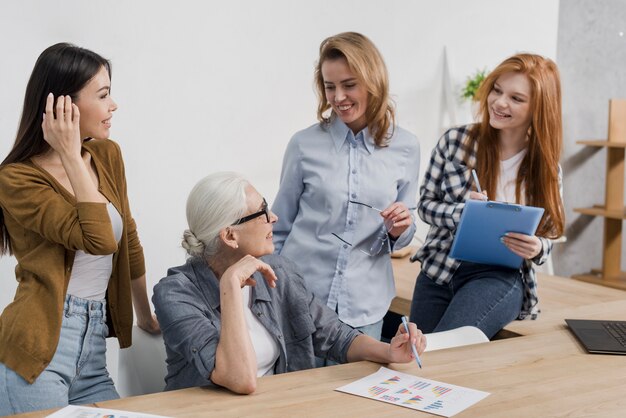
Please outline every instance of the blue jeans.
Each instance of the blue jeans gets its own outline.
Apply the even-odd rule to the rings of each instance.
[[[363,334],[368,335],[379,341],[381,340],[383,323],[383,319],[375,323],[355,328],[363,333]],[[317,357],[315,359],[316,363],[316,367],[325,367],[327,366],[338,365],[339,363],[333,361],[325,358]]]
[[[68,295],[65,300],[64,313],[59,342],[52,360],[47,367],[31,385],[11,369],[0,363],[0,416],[21,413],[36,410],[65,407],[69,404],[85,404],[120,398],[106,368],[106,343],[105,339],[108,334],[108,328],[106,324],[106,301],[87,300]]]
[[[410,319],[425,333],[444,331],[467,325],[479,327],[490,340],[499,330],[518,317],[521,310],[523,299],[523,286],[520,270],[466,262],[462,262],[448,283],[439,285],[422,271],[419,275],[415,285],[411,308]]]

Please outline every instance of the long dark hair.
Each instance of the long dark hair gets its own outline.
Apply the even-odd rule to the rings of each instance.
[[[41,125],[47,97],[52,92],[55,98],[61,95],[68,95],[75,101],[80,90],[104,67],[111,77],[111,66],[109,61],[92,51],[67,43],[57,43],[43,51],[36,62],[26,88],[22,113],[14,145],[5,159],[0,163],[0,167],[13,163],[19,163],[46,152],[51,148],[44,139]],[[12,253],[9,236],[4,220],[4,215],[0,209],[0,228],[1,232],[0,247],[0,255]]]

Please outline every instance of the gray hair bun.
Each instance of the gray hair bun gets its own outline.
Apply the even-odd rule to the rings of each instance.
[[[205,246],[203,242],[197,239],[196,235],[190,230],[188,229],[184,231],[183,238],[181,245],[186,250],[188,254],[194,257],[202,256],[205,248]]]

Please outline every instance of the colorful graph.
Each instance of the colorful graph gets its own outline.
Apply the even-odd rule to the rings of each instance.
[[[436,386],[431,389],[433,394],[436,396],[441,396],[451,391],[452,389],[448,387],[438,386]]]
[[[377,386],[373,386],[373,387],[368,388],[368,392],[373,396],[377,396],[389,390],[386,388],[381,387]]]
[[[418,389],[418,390],[426,388],[430,386],[432,384],[422,381],[417,381],[417,382],[409,386],[410,388],[414,389]]]
[[[489,395],[488,393],[429,379],[425,377],[411,375],[382,367],[378,371],[346,385],[335,389],[341,392],[353,394],[377,401],[410,409],[448,417],[452,416],[474,404]]]
[[[405,404],[410,405],[420,403],[422,400],[423,402],[423,397],[419,396],[420,395],[416,395],[406,400],[402,403]]]
[[[400,381],[400,377],[398,376],[394,376],[380,383],[383,384],[396,384]]]
[[[440,400],[438,400],[433,403],[429,405],[424,408],[425,411],[432,410],[442,409],[443,407],[443,402]]]

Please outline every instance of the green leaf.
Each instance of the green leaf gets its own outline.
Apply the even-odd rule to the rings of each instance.
[[[487,69],[477,70],[472,76],[468,76],[464,87],[461,92],[461,97],[466,100],[474,101],[477,92],[482,82],[485,78],[487,74]]]

